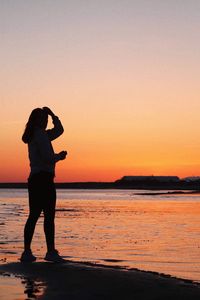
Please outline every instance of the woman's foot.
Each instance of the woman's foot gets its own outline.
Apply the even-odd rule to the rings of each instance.
[[[49,251],[47,252],[45,258],[43,258],[47,261],[56,262],[56,263],[65,262],[65,258],[64,260],[59,254],[58,250],[54,249],[56,250]]]
[[[24,250],[24,251],[21,256],[20,261],[23,262],[32,262],[36,261],[36,257],[33,255],[31,250]]]

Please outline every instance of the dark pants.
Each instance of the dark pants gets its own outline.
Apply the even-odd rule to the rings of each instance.
[[[29,177],[28,182],[29,204],[29,216],[24,229],[24,237],[25,249],[30,249],[32,239],[37,221],[42,211],[43,211],[44,215],[44,229],[46,240],[47,247],[48,251],[55,249],[54,239],[55,233],[55,229],[54,220],[55,216],[56,196],[56,192],[54,183],[53,179],[54,177],[52,173],[46,172],[40,172]]]

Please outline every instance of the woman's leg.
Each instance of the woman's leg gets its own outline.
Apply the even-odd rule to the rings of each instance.
[[[34,178],[29,179],[28,185],[29,199],[29,216],[25,225],[24,232],[24,249],[26,250],[30,250],[31,248],[31,244],[35,228],[35,226],[40,215],[42,210],[42,206],[40,200],[39,202],[39,197],[37,179],[37,175],[36,175],[32,177]]]
[[[38,215],[32,214],[30,214],[25,225],[24,232],[24,249],[26,250],[30,250],[31,248],[31,244],[35,228],[35,226],[40,215],[40,213],[36,214]]]
[[[50,252],[54,250],[55,250],[55,226],[54,221],[55,217],[56,197],[56,193],[55,186],[53,180],[53,176],[47,176],[46,184],[45,199],[43,210],[44,214],[44,229],[47,247],[47,251]]]
[[[46,240],[47,247],[47,251],[46,255],[44,259],[48,261],[52,261],[54,262],[61,263],[65,261],[59,254],[59,253],[55,248],[55,228],[54,221],[55,217],[56,197],[56,193],[55,186],[53,180],[53,176],[49,176],[46,187],[45,197],[45,201],[43,209],[44,213],[44,228]]]

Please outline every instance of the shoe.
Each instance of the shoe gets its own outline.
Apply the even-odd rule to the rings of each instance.
[[[20,260],[22,262],[32,262],[36,261],[36,257],[33,255],[31,250],[25,250],[22,254]]]
[[[58,263],[65,262],[65,259],[64,259],[60,256],[58,251],[55,249],[56,250],[49,251],[47,252],[45,258],[43,258],[47,261],[55,262]]]

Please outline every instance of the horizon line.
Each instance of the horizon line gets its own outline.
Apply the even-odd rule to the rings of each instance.
[[[115,182],[123,179],[123,177],[176,177],[180,180],[182,180],[188,178],[199,178],[200,180],[200,175],[198,176],[192,176],[180,177],[176,175],[125,175],[118,179],[111,181],[100,181],[102,180],[96,181],[89,180],[85,181],[57,181],[53,182],[56,184],[73,183],[115,183]],[[26,181],[0,181],[0,184],[25,184],[28,182]]]

